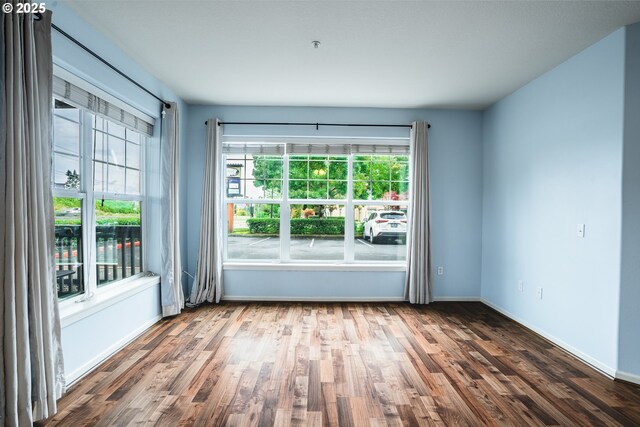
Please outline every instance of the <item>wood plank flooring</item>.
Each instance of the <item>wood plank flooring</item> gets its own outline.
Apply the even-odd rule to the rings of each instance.
[[[364,304],[228,303],[185,310],[180,316],[160,322],[75,385],[59,402],[59,413],[39,426],[157,425],[162,426],[401,426],[559,425],[566,426],[640,426],[640,387],[610,380],[543,339],[480,303],[437,303],[421,307],[404,304]]]

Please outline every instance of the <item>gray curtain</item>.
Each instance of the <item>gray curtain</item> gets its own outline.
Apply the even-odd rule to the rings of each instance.
[[[432,292],[430,282],[431,267],[430,234],[430,202],[428,160],[428,135],[427,124],[423,122],[414,122],[412,127],[410,147],[411,153],[411,193],[409,211],[410,220],[407,232],[407,247],[408,247],[405,297],[413,304],[428,304],[432,299]]]
[[[222,257],[223,223],[222,207],[223,181],[222,152],[222,128],[219,124],[219,120],[207,120],[207,138],[205,152],[205,162],[202,193],[200,235],[196,274],[190,297],[190,304],[196,305],[205,302],[220,302],[223,292]]]
[[[37,420],[52,416],[56,411],[56,399],[60,397],[64,388],[64,377],[54,265],[54,222],[51,180],[52,146],[52,89],[51,12],[46,12],[36,22],[31,14],[2,13],[1,20],[2,49],[0,53],[1,86],[0,167],[0,328],[2,335],[0,365],[0,390],[2,402],[0,425],[15,426],[26,426]]]
[[[184,306],[184,296],[181,282],[182,270],[180,251],[179,182],[179,121],[177,103],[171,103],[163,108],[161,147],[161,175],[162,239],[161,256],[162,260],[161,283],[161,291],[162,311],[164,317],[179,314]]]

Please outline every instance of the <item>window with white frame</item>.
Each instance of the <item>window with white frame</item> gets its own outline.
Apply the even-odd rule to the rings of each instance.
[[[62,83],[54,79],[53,139],[54,143],[53,191],[54,195],[56,262],[56,277],[58,297],[64,299],[94,292],[101,286],[127,278],[141,275],[145,266],[143,254],[144,241],[142,232],[144,199],[143,184],[143,155],[147,137],[153,128],[145,125],[138,129],[125,121],[107,119],[108,115],[96,111],[96,107],[104,108],[105,101],[94,96],[90,105],[85,105],[69,95],[82,90],[66,82]],[[117,116],[124,119],[125,114],[121,112]],[[116,110],[111,104],[107,109]],[[88,96],[82,99],[92,99]]]
[[[225,143],[223,160],[226,172],[224,204],[226,208],[225,260],[232,262],[258,262],[401,263],[406,259],[406,239],[409,184],[409,160],[408,143],[391,145],[381,141],[373,144],[329,144]]]

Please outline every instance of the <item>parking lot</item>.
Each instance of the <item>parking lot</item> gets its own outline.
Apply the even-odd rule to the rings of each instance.
[[[344,260],[344,238],[316,238],[310,237],[306,238],[292,237],[290,248],[290,259],[295,260]],[[266,260],[279,258],[280,248],[280,237],[229,236],[227,245],[228,259],[261,259]],[[391,241],[373,244],[356,237],[354,244],[354,260],[371,261],[397,261],[406,259],[406,244],[402,244],[398,241]]]

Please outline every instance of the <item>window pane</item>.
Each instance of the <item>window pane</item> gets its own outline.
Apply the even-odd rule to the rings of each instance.
[[[71,121],[79,122],[79,112],[80,110],[64,102],[54,98],[54,111],[55,115],[66,118]]]
[[[348,167],[346,159],[343,161],[336,158],[331,158],[328,164],[328,179],[335,180],[347,180]]]
[[[328,185],[327,181],[313,180],[308,180],[308,193],[306,198],[315,199],[328,199],[328,193],[327,191]]]
[[[143,271],[142,260],[142,242],[140,202],[110,200],[96,201],[96,258],[98,287],[139,273]]]
[[[408,156],[372,155],[366,156],[354,156],[353,177],[354,181],[353,192],[353,198],[356,200],[408,200]]]
[[[130,168],[140,169],[140,146],[133,143],[127,142],[126,162],[126,166]]]
[[[228,203],[227,208],[227,258],[236,260],[263,259],[275,260],[280,258],[280,206],[276,204],[238,204]]]
[[[64,198],[54,197],[55,227],[55,251],[57,292],[59,298],[66,298],[84,293],[82,237],[82,200],[74,198]]]
[[[354,245],[354,259],[360,261],[400,261],[406,259],[406,229],[407,225],[406,208],[401,208],[397,206],[384,205],[376,206],[361,206],[354,207],[355,240]]]
[[[298,204],[290,206],[290,213],[291,217],[290,228],[291,239],[290,244],[290,257],[294,260],[344,260],[344,236],[345,218],[343,205],[304,205]]]
[[[125,168],[123,167],[108,165],[107,168],[107,174],[108,178],[107,183],[107,192],[121,194],[125,193]]]
[[[108,162],[112,164],[116,165],[125,166],[125,141],[121,139],[112,136],[108,136]]]
[[[245,155],[229,155],[226,160],[226,175],[225,184],[227,197],[258,199],[278,199],[282,197],[282,181],[283,161],[282,157],[272,156],[252,155],[249,154]]]
[[[78,157],[59,154],[55,152],[54,177],[54,187],[56,188],[80,190],[80,161]]]
[[[54,118],[53,117],[54,164],[54,188],[62,188],[80,190],[80,174],[81,170],[80,163],[80,137],[79,110],[69,105],[55,99]]]
[[[328,192],[328,199],[345,199],[347,194],[347,181],[329,181],[327,190]]]
[[[106,120],[105,121],[108,126],[107,125],[107,130],[110,135],[116,136],[123,139],[125,138],[125,128],[122,126],[113,122]]]
[[[141,135],[137,132],[133,131],[129,129],[126,129],[126,140],[136,144],[140,144],[140,139]]]
[[[346,199],[346,194],[348,165],[346,156],[303,156],[297,155],[291,157],[289,164],[289,197],[292,199]]]
[[[289,179],[308,179],[308,162],[304,161],[290,160],[289,165]]]
[[[54,117],[54,149],[56,152],[78,156],[80,151],[79,136],[79,123],[70,121],[69,120],[58,116],[57,111]]]
[[[102,163],[94,162],[94,191],[100,193],[107,192],[106,181],[106,165]]]
[[[307,193],[308,187],[308,181],[296,180],[289,180],[289,198],[294,199],[305,199],[309,197],[307,197],[308,191]]]
[[[101,161],[106,162],[107,158],[105,154],[106,152],[106,142],[105,144],[106,136],[102,132],[98,131],[92,132],[92,137],[94,156],[94,160],[98,160]]]
[[[128,169],[126,171],[126,194],[141,194],[140,187],[140,173],[138,170]]]
[[[391,179],[397,181],[404,181],[408,180],[409,172],[408,160],[408,156],[393,156],[391,163]]]

